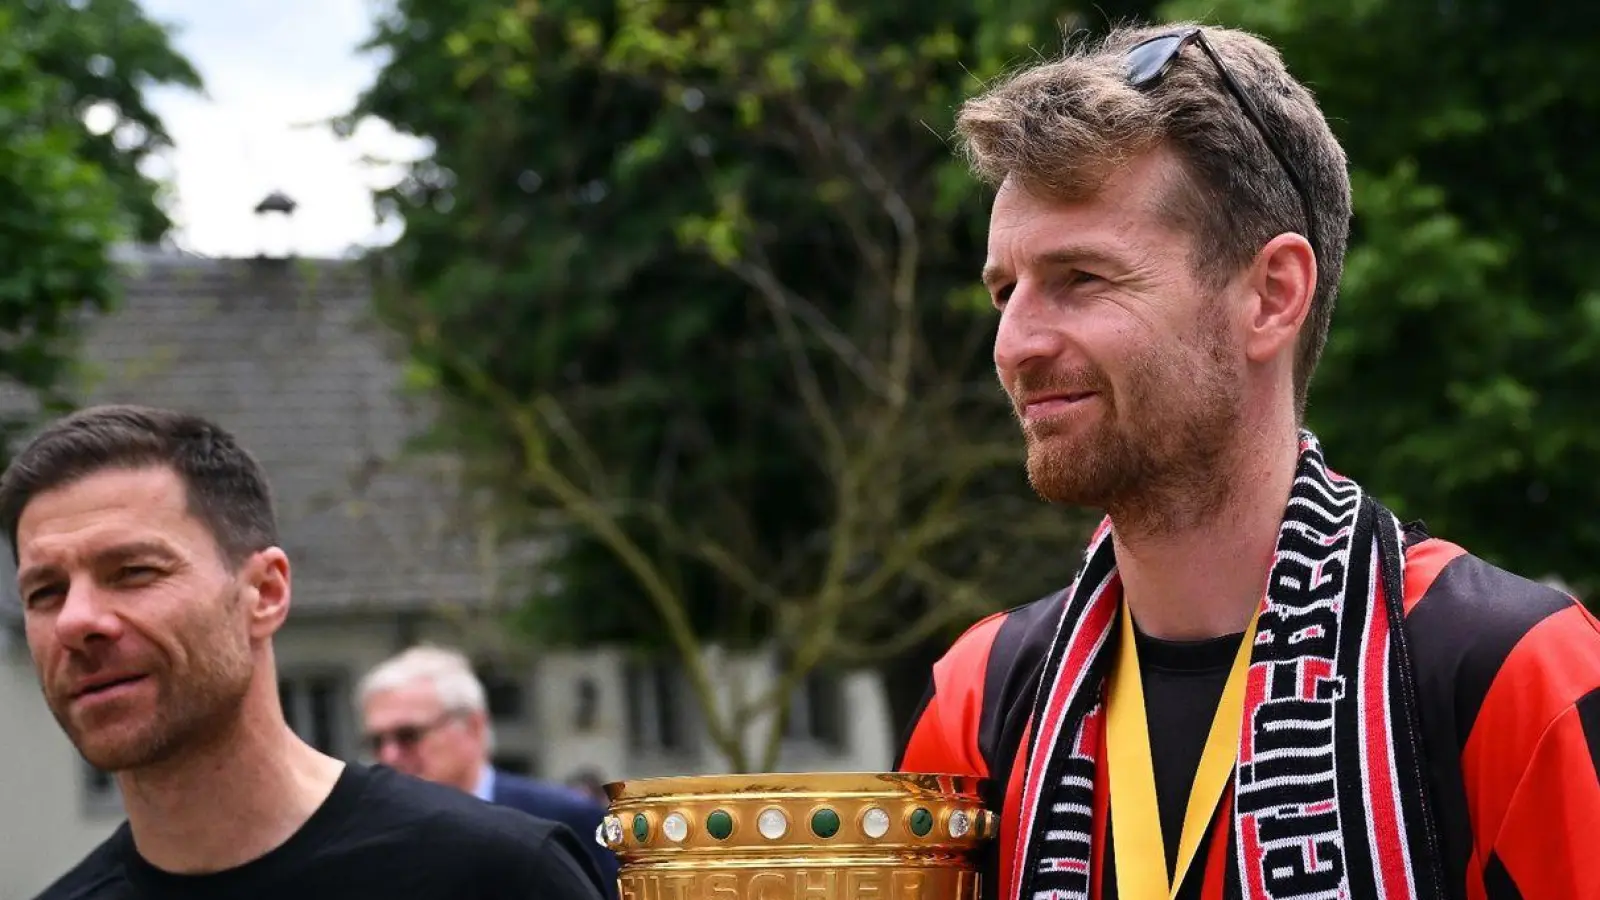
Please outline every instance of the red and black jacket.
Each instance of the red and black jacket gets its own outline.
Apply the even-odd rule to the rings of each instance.
[[[1463,900],[1600,900],[1600,848],[1591,843],[1600,832],[1600,622],[1567,594],[1496,567],[1411,525],[1407,532],[1404,604],[1431,790],[1449,896]],[[934,667],[931,688],[911,726],[895,768],[902,771],[974,775],[987,779],[989,808],[1001,810],[1001,834],[988,845],[984,895],[999,900],[998,877],[1016,839],[1024,761],[1023,735],[1060,608],[1059,594],[984,619],[967,631]],[[1203,897],[1220,897],[1226,854],[1214,838],[1198,860],[1206,860]],[[1097,835],[1102,873],[1111,864]],[[1228,821],[1226,808],[1218,810],[1218,826]]]

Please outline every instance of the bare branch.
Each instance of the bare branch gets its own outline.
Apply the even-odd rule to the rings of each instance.
[[[769,607],[781,606],[786,599],[777,589],[747,564],[741,561],[735,553],[717,541],[689,534],[677,524],[673,513],[658,504],[651,504],[644,515],[668,543],[711,565],[729,583],[743,591],[748,598]]]
[[[902,654],[930,639],[951,625],[964,620],[972,621],[995,610],[996,604],[984,594],[979,580],[957,580],[921,561],[907,567],[905,574],[911,582],[926,589],[940,601],[931,603],[922,615],[911,620],[897,620],[891,637],[859,642],[843,634],[835,641],[830,656],[845,666],[873,664]]]
[[[781,309],[785,316],[803,321],[844,366],[858,377],[862,383],[870,389],[884,395],[889,394],[889,383],[866,353],[841,330],[814,304],[797,295],[780,283],[758,250],[753,258],[742,261],[734,267],[734,272],[761,295],[764,301],[776,309]]]
[[[440,356],[475,392],[498,411],[504,424],[518,440],[525,481],[529,487],[548,493],[574,521],[607,546],[635,579],[659,615],[671,641],[681,657],[697,700],[707,712],[717,709],[717,698],[700,643],[687,614],[687,605],[660,568],[630,536],[601,501],[572,482],[551,460],[550,443],[534,410],[551,408],[557,404],[553,397],[539,397],[531,404],[519,402],[471,361],[443,346],[437,339],[440,330],[423,315],[417,335],[420,345]],[[725,719],[709,714],[705,723],[715,745],[733,761],[743,757],[742,736],[730,730]]]
[[[845,164],[866,191],[876,198],[894,227],[898,241],[898,252],[892,281],[891,302],[896,314],[896,323],[891,335],[889,378],[891,406],[897,410],[905,404],[910,391],[911,364],[917,340],[915,309],[918,268],[920,264],[920,242],[915,215],[903,195],[892,186],[857,141],[833,127],[829,120],[796,97],[791,106],[796,117],[820,145],[837,148]]]
[[[539,415],[552,435],[559,439],[587,480],[589,493],[609,494],[608,478],[598,456],[586,440],[574,426],[562,405],[552,397],[547,395],[534,399],[533,408]]]
[[[755,264],[746,253],[744,258],[725,260],[712,256],[713,260],[727,268],[753,288],[772,318],[803,405],[821,437],[825,454],[832,468],[841,468],[846,455],[845,439],[828,413],[829,404],[796,323],[792,305],[788,301],[788,293],[767,266]],[[701,167],[708,186],[720,206],[728,206],[727,197],[715,197],[715,189],[707,161],[701,160]]]
[[[789,546],[760,548],[753,513],[734,491],[707,490],[716,509],[674,510],[672,484],[697,443],[711,444],[703,423],[672,424],[647,487],[629,484],[629,470],[610,468],[580,425],[590,417],[587,392],[519,399],[507,393],[470,360],[450,357],[435,322],[420,321],[421,343],[441,354],[502,421],[515,440],[522,482],[613,554],[640,586],[684,664],[714,743],[736,768],[746,769],[745,729],[755,720],[772,723],[758,752],[762,769],[777,763],[791,694],[827,659],[855,663],[879,660],[926,641],[953,623],[992,607],[981,585],[1009,559],[973,546],[972,537],[1060,536],[1044,516],[1022,516],[1003,502],[973,495],[999,467],[1017,466],[1017,442],[992,440],[972,425],[975,390],[924,346],[919,291],[924,248],[918,212],[928,206],[889,148],[877,148],[867,127],[851,129],[793,90],[760,80],[757,60],[736,56],[709,64],[734,70],[752,65],[752,77],[699,85],[705,95],[732,103],[754,91],[774,114],[770,126],[749,137],[760,146],[782,146],[806,171],[849,184],[853,190],[822,198],[854,246],[863,298],[846,313],[829,313],[841,305],[801,294],[773,261],[771,231],[747,222],[746,195],[702,156],[700,164],[722,228],[730,220],[743,239],[731,254],[708,244],[707,254],[743,283],[769,320],[797,401],[819,449],[830,509],[815,533]],[[770,686],[725,705],[718,696],[673,565],[702,562],[749,616],[774,618],[783,653]],[[663,90],[677,79],[646,66],[608,70],[608,83],[632,82]],[[668,551],[653,559],[635,524],[648,528]],[[698,26],[675,19],[667,24],[680,37]],[[885,617],[904,614],[907,620],[887,629]],[[905,615],[909,599],[923,610]]]

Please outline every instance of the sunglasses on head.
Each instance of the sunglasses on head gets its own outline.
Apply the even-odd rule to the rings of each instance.
[[[1197,44],[1214,65],[1223,83],[1279,163],[1298,194],[1303,208],[1308,240],[1316,257],[1320,258],[1320,247],[1317,236],[1312,202],[1304,180],[1289,160],[1288,156],[1266,127],[1258,112],[1198,28],[1191,29],[1148,39],[1130,49],[1125,57],[1124,72],[1129,85],[1141,89],[1154,85],[1167,74],[1183,50],[1191,44]]]

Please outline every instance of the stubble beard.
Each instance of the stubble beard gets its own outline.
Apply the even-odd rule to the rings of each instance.
[[[1235,357],[1219,322],[1208,323],[1200,353],[1152,354],[1133,367],[1120,404],[1107,390],[1093,401],[1104,404],[1093,421],[1074,426],[1024,425],[1029,482],[1037,494],[1049,503],[1094,509],[1110,515],[1121,534],[1137,531],[1160,533],[1190,527],[1223,504],[1229,487],[1221,469],[1242,420],[1243,388],[1241,377],[1228,369]]]
[[[167,670],[150,673],[157,688],[153,711],[143,719],[128,711],[105,711],[106,717],[115,716],[117,720],[101,723],[75,718],[68,699],[59,695],[47,697],[53,716],[86,762],[104,772],[117,773],[156,767],[216,743],[237,724],[254,671],[248,642],[228,632],[227,608],[239,600],[236,589],[231,597],[221,597],[217,615],[190,644],[189,666],[182,672]]]

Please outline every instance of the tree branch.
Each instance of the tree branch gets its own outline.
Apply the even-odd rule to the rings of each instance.
[[[706,666],[702,645],[689,620],[684,601],[659,568],[629,536],[603,504],[564,475],[552,462],[549,443],[533,410],[558,408],[554,397],[545,396],[535,399],[532,409],[512,397],[476,365],[447,350],[438,340],[439,328],[430,325],[424,315],[418,329],[419,345],[429,350],[469,384],[470,388],[499,412],[504,423],[518,440],[523,470],[522,475],[529,486],[550,494],[567,514],[610,549],[638,583],[660,617],[671,643],[678,651],[699,704],[707,711],[706,727],[713,742],[736,766],[745,760],[742,736],[731,732],[725,719],[713,713],[718,709],[717,695]]]

